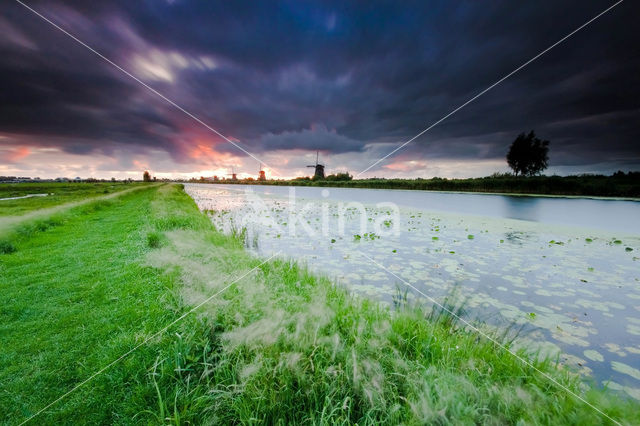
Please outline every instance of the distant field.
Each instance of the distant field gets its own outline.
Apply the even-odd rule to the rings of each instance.
[[[0,199],[25,196],[31,194],[48,194],[50,195],[39,197],[25,198],[13,200],[0,200],[0,216],[13,215],[19,215],[34,210],[53,206],[69,202],[107,194],[119,191],[143,184],[139,183],[134,183],[126,184],[122,182],[76,183],[55,183],[10,183],[0,184]]]

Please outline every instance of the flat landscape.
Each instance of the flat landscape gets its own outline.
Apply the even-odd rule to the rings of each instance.
[[[435,1],[130,1],[11,0],[0,5],[0,425],[96,425],[640,425],[640,106],[639,3],[629,0]]]
[[[496,343],[510,345],[510,333],[497,333],[488,327],[481,335],[448,312],[460,313],[456,304],[430,308],[400,296],[394,305],[382,305],[374,298],[356,296],[343,287],[284,258],[258,258],[246,251],[241,236],[219,232],[178,184],[146,184],[105,200],[89,191],[90,202],[63,207],[49,217],[28,216],[1,234],[0,281],[2,288],[0,371],[2,417],[5,424],[16,424],[38,415],[33,421],[44,423],[287,423],[346,424],[471,422],[475,423],[638,424],[640,416],[636,401],[591,384],[574,370],[558,364],[556,359],[531,357],[521,348],[515,356]],[[55,184],[52,191],[71,191],[74,184]],[[23,199],[33,213],[32,199]],[[26,209],[16,204],[16,213]]]

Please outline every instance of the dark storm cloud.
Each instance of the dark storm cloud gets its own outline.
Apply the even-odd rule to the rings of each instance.
[[[278,134],[269,133],[260,137],[260,145],[263,149],[270,150],[275,150],[290,149],[294,147],[305,150],[319,150],[330,153],[340,153],[356,151],[361,151],[364,147],[362,143],[339,134],[334,130],[329,130],[323,125],[318,126],[313,126],[309,129],[304,129],[299,132],[286,131]]]
[[[338,2],[200,2],[177,0],[132,2],[32,1],[31,5],[229,137],[237,138],[247,150],[258,153],[276,149],[318,149],[330,153],[360,152],[383,141],[402,143],[611,4],[605,1],[455,2],[352,3]],[[626,2],[407,147],[404,157],[490,159],[503,157],[509,143],[520,132],[535,129],[541,137],[552,140],[552,165],[587,165],[605,160],[628,167],[640,165],[640,58],[636,31],[637,3]],[[71,153],[109,152],[116,146],[164,149],[178,161],[188,161],[192,139],[206,140],[218,151],[242,155],[235,147],[222,141],[145,89],[14,2],[2,4],[0,52],[0,131],[42,145],[56,145]]]

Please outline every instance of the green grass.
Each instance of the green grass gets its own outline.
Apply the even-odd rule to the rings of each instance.
[[[34,413],[131,348],[144,337],[160,329],[178,314],[173,290],[176,281],[141,263],[148,249],[144,232],[150,227],[151,203],[156,195],[156,189],[144,189],[107,201],[98,201],[56,214],[55,218],[20,225],[6,242],[14,246],[15,252],[0,255],[0,319],[0,366],[0,393],[1,419],[10,424],[16,423]],[[43,414],[37,421],[75,423],[129,423],[134,416],[155,403],[156,395],[148,370],[169,343],[153,342]]]
[[[101,196],[144,184],[136,183],[126,184],[122,182],[69,183],[53,183],[45,182],[43,183],[8,183],[0,184],[0,198],[18,197],[33,194],[51,194],[45,197],[36,197],[13,200],[4,200],[0,201],[0,216],[17,215],[31,211],[74,201],[83,200],[93,197]]]
[[[59,213],[54,226],[14,233],[7,241],[16,251],[0,255],[1,314],[0,339],[0,404],[5,422],[16,424],[175,319],[189,308],[219,294],[174,327],[48,410],[35,421],[46,423],[142,423],[397,424],[610,424],[603,416],[497,346],[460,326],[449,314],[407,306],[400,295],[397,310],[385,308],[370,300],[355,298],[323,277],[314,276],[290,261],[277,260],[264,263],[246,253],[239,238],[219,234],[178,185],[167,185],[125,194],[121,197]],[[621,423],[640,424],[638,404],[600,390],[583,390],[580,378],[549,360],[536,360],[535,366]]]

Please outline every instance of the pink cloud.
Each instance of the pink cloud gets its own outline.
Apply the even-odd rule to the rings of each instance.
[[[2,156],[2,161],[8,163],[14,163],[18,162],[31,154],[31,149],[25,146],[21,146],[5,151]]]
[[[412,160],[408,161],[398,161],[388,164],[381,167],[389,170],[403,172],[407,172],[421,170],[425,169],[427,167],[427,163],[424,161],[417,161]]]

